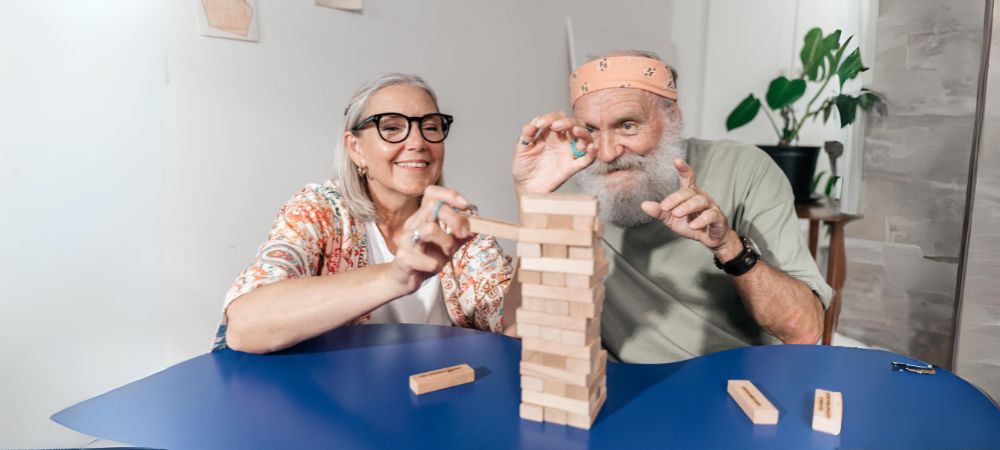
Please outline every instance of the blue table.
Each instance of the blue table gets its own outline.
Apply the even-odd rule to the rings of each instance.
[[[786,345],[746,348],[716,353],[681,362],[658,365],[609,364],[607,371],[608,398],[591,431],[521,420],[518,416],[520,342],[507,337],[457,328],[420,325],[365,325],[344,327],[273,355],[249,355],[228,350],[202,355],[59,412],[51,419],[86,434],[137,445],[167,448],[474,448],[478,450],[522,448],[723,448],[727,449],[824,448],[1000,448],[1000,409],[973,386],[944,369],[932,376],[890,370],[890,361],[917,362],[889,352],[835,347]],[[781,410],[778,426],[753,426],[726,392],[727,379],[750,379]],[[416,397],[408,388],[408,375],[465,362],[476,369],[476,382]],[[844,395],[845,416],[841,436],[823,434],[810,429],[814,388],[842,391]]]

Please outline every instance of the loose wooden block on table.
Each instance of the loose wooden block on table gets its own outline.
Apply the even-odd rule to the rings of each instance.
[[[547,194],[531,194],[522,196],[520,204],[522,213],[530,214],[531,213],[574,216],[578,215],[583,216],[596,216],[598,204],[596,199],[593,195],[565,193],[549,193]]]
[[[489,219],[477,216],[468,217],[470,229],[473,233],[478,233],[490,235],[496,237],[515,241],[519,241],[519,232],[520,228],[518,225],[493,219]]]
[[[521,402],[519,409],[519,414],[522,419],[530,420],[539,422],[543,421],[544,415],[543,416],[544,407],[527,403]]]
[[[815,394],[812,427],[815,430],[834,435],[839,435],[842,427],[843,409],[843,398],[840,392],[816,389]]]
[[[475,375],[474,371],[468,364],[462,364],[417,374],[409,376],[409,383],[411,391],[418,395],[475,381]]]
[[[769,400],[748,380],[729,380],[727,386],[727,391],[733,399],[754,424],[777,424],[779,416],[779,412]]]

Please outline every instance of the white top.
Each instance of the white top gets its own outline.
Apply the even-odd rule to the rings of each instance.
[[[446,311],[439,277],[435,275],[426,279],[415,292],[398,298],[387,303],[372,311],[370,318],[370,323],[414,323],[440,325],[453,325]],[[368,248],[373,264],[381,264],[390,262],[394,260],[394,255],[390,252],[380,231],[374,222],[369,222],[364,225],[368,244]]]

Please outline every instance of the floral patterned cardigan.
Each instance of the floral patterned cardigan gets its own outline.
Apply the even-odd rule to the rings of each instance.
[[[291,278],[331,274],[368,266],[370,262],[363,222],[358,224],[348,215],[335,181],[330,180],[322,184],[309,184],[287,202],[281,209],[269,233],[267,241],[261,245],[252,264],[239,275],[226,295],[221,321],[217,330],[212,350],[227,348],[225,338],[227,322],[226,309],[232,301],[258,287]],[[460,248],[439,274],[447,312],[452,323],[458,326],[498,332],[502,331],[503,299],[512,275],[510,259],[503,255],[494,237],[485,235],[478,235]],[[369,318],[367,314],[352,320],[352,324],[365,322]]]

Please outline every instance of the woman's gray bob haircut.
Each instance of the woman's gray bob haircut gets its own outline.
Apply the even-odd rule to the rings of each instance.
[[[375,206],[368,191],[367,182],[358,172],[358,167],[349,156],[342,134],[336,149],[335,166],[339,190],[348,213],[358,224],[376,220],[377,216]],[[436,95],[432,89],[423,79],[416,75],[401,73],[388,73],[373,77],[360,86],[354,93],[344,111],[345,118],[343,132],[357,133],[350,130],[365,118],[370,101],[373,94],[383,88],[396,85],[410,85],[418,87],[426,91],[430,96],[437,109],[438,103]]]

